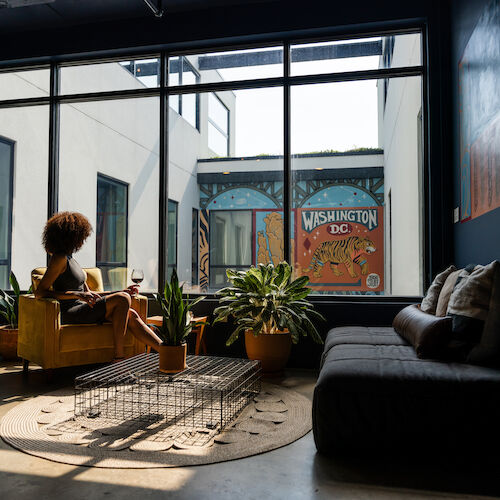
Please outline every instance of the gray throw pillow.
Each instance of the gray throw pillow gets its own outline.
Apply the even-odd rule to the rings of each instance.
[[[484,266],[470,266],[460,273],[448,304],[447,315],[452,317],[452,339],[448,347],[448,354],[451,358],[462,362],[466,360],[472,348],[480,342],[484,324],[489,312],[491,294],[496,265],[496,261]]]
[[[489,309],[479,344],[473,347],[467,357],[467,362],[480,365],[489,366],[500,367],[500,262],[493,261],[494,268],[493,285],[489,305]]]
[[[438,317],[445,317],[447,310],[450,297],[457,282],[458,276],[466,270],[460,269],[449,274],[440,292],[436,308],[435,315]]]
[[[436,276],[428,290],[421,304],[421,311],[431,314],[435,314],[438,301],[441,290],[447,278],[452,272],[456,271],[455,266],[451,265],[447,269]]]

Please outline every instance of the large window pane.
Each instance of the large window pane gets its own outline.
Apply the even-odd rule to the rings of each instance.
[[[101,269],[105,290],[113,290],[122,289],[127,286],[127,230],[128,208],[128,186],[123,182],[98,174],[97,179],[97,211],[96,234],[96,265]]]
[[[283,91],[280,87],[254,90],[242,90],[199,94],[200,108],[200,134],[196,135],[182,117],[171,111],[169,123],[169,198],[178,202],[178,248],[178,270],[180,279],[189,283],[199,282],[201,290],[220,288],[226,284],[226,270],[230,268],[247,268],[258,263],[278,262],[283,259]],[[185,230],[193,216],[193,209],[199,210],[199,259],[185,251],[191,245]],[[221,135],[220,149],[213,145],[210,126]],[[195,260],[200,264],[196,274],[192,266]]]
[[[421,65],[421,34],[404,34],[399,35],[352,39],[329,42],[299,44],[291,46],[291,76],[368,70],[375,70],[381,68],[395,68],[407,66],[416,66]]]
[[[83,267],[94,267],[99,258],[99,252],[106,248],[115,253],[117,259],[127,263],[128,269],[139,268],[144,270],[144,280],[140,287],[142,291],[156,291],[158,272],[159,128],[159,98],[137,98],[61,105],[60,113],[60,164],[59,209],[78,211],[89,217],[95,231],[75,257]],[[114,236],[103,234],[104,227],[99,225],[96,215],[98,203],[97,174],[102,175],[128,185],[127,253],[124,257],[123,229],[125,205],[123,189],[108,190],[101,204],[105,206],[111,204],[116,195],[117,222],[121,226],[116,228],[115,236],[119,237],[120,243],[114,248],[110,239]]]
[[[84,64],[64,66],[60,70],[60,94],[75,94],[93,92],[115,91],[157,87],[159,83],[159,59],[153,58],[91,64]]]
[[[297,275],[307,275],[314,292],[336,294],[380,294],[419,295],[421,291],[422,259],[421,252],[421,206],[418,120],[421,112],[421,77],[390,79],[384,105],[384,82],[374,80],[311,85],[291,87],[293,195],[293,205],[291,255]],[[389,193],[391,213],[387,213]]]
[[[39,70],[31,70],[0,72],[0,100],[45,97],[49,95],[50,81],[50,73],[49,69],[41,69]]]
[[[182,81],[176,76],[183,72],[182,67],[187,63],[198,72],[200,83],[210,83],[224,81],[233,81],[283,76],[283,50],[281,46],[263,48],[209,53],[169,58],[169,86],[191,84],[186,81]]]
[[[14,152],[14,142],[0,137],[0,288],[4,289],[8,287],[8,277],[10,269],[11,249],[11,244],[10,240],[12,225],[13,172]]]
[[[0,287],[10,288],[7,281],[9,268],[15,273],[22,288],[28,290],[31,281],[30,270],[46,265],[46,255],[41,244],[41,233],[46,220],[47,206],[48,144],[49,116],[48,105],[32,107],[5,109],[0,110],[0,280]]]

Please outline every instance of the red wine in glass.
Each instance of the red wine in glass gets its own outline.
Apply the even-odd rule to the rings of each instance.
[[[137,285],[140,285],[144,278],[144,274],[142,269],[133,269],[132,271],[131,278],[132,282]]]

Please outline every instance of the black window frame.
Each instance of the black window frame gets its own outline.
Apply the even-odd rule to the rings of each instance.
[[[9,184],[9,199],[7,204],[8,206],[7,229],[8,229],[7,236],[7,259],[0,259],[0,266],[7,266],[7,281],[4,285],[0,285],[2,288],[11,289],[9,279],[11,270],[12,260],[12,240],[13,218],[14,183],[15,155],[15,141],[3,136],[0,136],[0,142],[10,147]]]
[[[284,212],[289,219],[291,213],[290,194],[290,156],[288,135],[290,110],[290,85],[370,79],[384,79],[413,76],[422,77],[423,134],[424,154],[423,162],[424,170],[422,201],[425,213],[423,228],[424,248],[424,266],[423,275],[424,285],[429,285],[434,274],[452,257],[452,247],[442,231],[443,225],[447,219],[448,209],[441,194],[448,182],[441,175],[438,159],[446,153],[434,134],[429,133],[430,110],[435,108],[433,115],[439,123],[440,118],[439,83],[435,76],[431,83],[429,64],[432,59],[432,70],[437,76],[441,71],[435,58],[429,58],[429,27],[424,20],[397,20],[350,27],[335,27],[262,34],[253,36],[164,44],[153,52],[146,52],[143,48],[101,51],[92,55],[60,55],[56,58],[43,57],[36,60],[0,63],[0,71],[18,71],[36,69],[50,69],[50,95],[42,97],[0,100],[0,109],[12,107],[50,105],[49,136],[48,199],[47,216],[52,216],[58,209],[58,191],[59,163],[58,150],[59,128],[59,107],[61,103],[73,103],[125,98],[160,97],[160,170],[158,276],[158,291],[163,289],[167,273],[167,246],[168,229],[167,225],[168,173],[168,98],[185,94],[284,86],[284,114],[285,118],[284,151]],[[345,73],[290,76],[290,45],[300,43],[312,43],[388,35],[421,33],[422,63],[418,66],[357,71]],[[168,87],[168,57],[179,57],[184,55],[267,47],[283,46],[284,62],[284,76],[270,78],[184,85]],[[160,87],[66,95],[59,94],[59,69],[65,65],[128,61],[132,59],[151,59],[160,58]],[[360,297],[348,296],[344,300],[354,301],[385,302],[409,298],[390,296]],[[314,301],[342,300],[339,296],[313,296]],[[284,240],[290,240],[290,224],[284,223]],[[285,258],[289,257],[288,244],[285,248]],[[430,168],[431,156],[436,166]]]
[[[99,182],[100,180],[116,186],[125,188],[126,197],[126,201],[125,205],[126,209],[125,218],[126,223],[125,234],[125,262],[117,262],[99,261],[97,258],[97,237],[96,240],[96,267],[100,268],[109,269],[119,267],[127,268],[128,264],[128,242],[129,220],[128,221],[129,213],[129,184],[126,182],[97,171],[97,177],[96,192],[98,196]],[[99,199],[97,195],[96,212],[96,230],[98,226],[98,214],[99,216],[98,201]]]

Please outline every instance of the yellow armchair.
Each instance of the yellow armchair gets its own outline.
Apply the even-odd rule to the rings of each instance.
[[[88,364],[110,362],[114,356],[114,345],[112,323],[76,325],[61,325],[60,305],[57,300],[48,298],[38,299],[31,295],[21,295],[19,305],[19,321],[18,354],[24,361],[24,370],[27,371],[29,362],[33,362],[45,369]],[[103,292],[103,285],[101,271],[97,268],[84,269],[87,276],[87,284],[92,291]],[[146,346],[136,339],[128,330],[125,336],[125,357],[144,352]],[[143,296],[134,296],[132,300],[132,308],[136,310],[142,319],[146,322],[147,314],[147,298]],[[32,284],[34,291],[45,273],[45,268],[38,268],[32,271]]]

